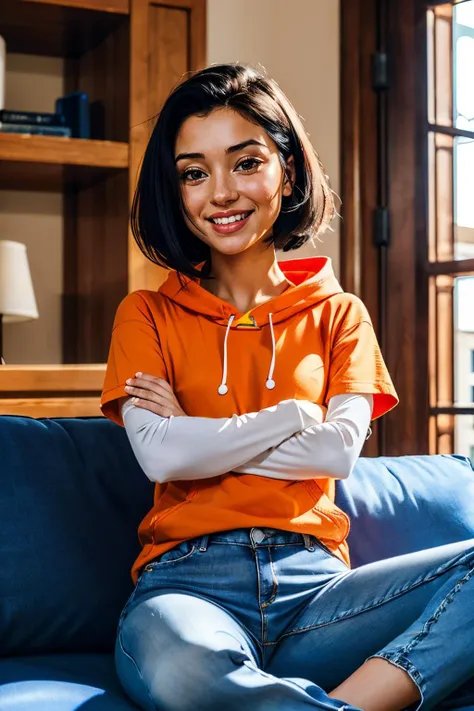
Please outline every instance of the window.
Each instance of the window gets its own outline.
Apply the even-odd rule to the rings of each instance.
[[[428,237],[429,313],[430,448],[431,452],[471,454],[474,447],[474,433],[469,415],[474,414],[474,386],[471,375],[474,371],[474,95],[473,85],[474,51],[474,0],[437,4],[433,1],[427,9],[428,120],[427,125],[428,159]]]

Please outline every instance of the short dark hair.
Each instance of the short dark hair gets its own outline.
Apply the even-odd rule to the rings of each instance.
[[[203,261],[209,263],[210,248],[195,236],[186,224],[174,154],[177,135],[184,121],[194,115],[205,116],[217,108],[231,108],[252,122],[261,126],[276,144],[283,168],[290,155],[295,159],[295,179],[291,196],[282,198],[282,206],[268,241],[274,244],[276,249],[287,251],[297,249],[329,224],[335,212],[333,196],[318,157],[294,108],[276,82],[249,65],[238,63],[211,66],[188,76],[174,89],[165,102],[158,116],[145,152],[131,209],[131,226],[133,235],[142,253],[154,263],[192,277],[200,275],[195,266]]]

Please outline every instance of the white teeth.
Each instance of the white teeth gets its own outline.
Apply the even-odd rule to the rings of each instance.
[[[228,218],[214,218],[210,220],[216,224],[230,224],[234,222],[239,221],[246,218],[248,216],[247,213],[243,213],[238,215],[234,215]]]

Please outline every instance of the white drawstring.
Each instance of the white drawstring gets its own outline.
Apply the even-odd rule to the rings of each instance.
[[[224,340],[223,355],[223,368],[222,381],[218,389],[218,395],[227,395],[228,389],[226,382],[227,376],[227,342],[230,329],[235,316],[236,315],[230,315]],[[272,319],[272,312],[269,315],[269,323],[272,342],[272,357],[266,384],[266,388],[270,390],[275,389],[275,381],[273,380],[273,376],[276,359],[276,345]]]
[[[273,379],[273,374],[275,365],[276,355],[276,348],[274,332],[272,318],[272,313],[269,313],[269,323],[272,342],[272,357],[267,380],[266,385],[267,389],[271,390],[275,388],[275,382]]]
[[[229,319],[226,332],[224,341],[223,358],[223,371],[222,380],[221,384],[218,389],[218,394],[223,395],[227,394],[228,388],[226,384],[227,372],[227,341],[231,325],[236,315],[231,315]]]

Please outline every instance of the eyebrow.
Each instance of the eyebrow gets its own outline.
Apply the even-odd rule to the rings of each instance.
[[[247,147],[247,146],[254,145],[266,148],[268,148],[266,144],[261,142],[254,139],[249,139],[238,144],[231,146],[226,149],[225,153],[229,154],[237,152]],[[186,159],[204,159],[205,155],[202,153],[180,153],[175,159],[175,163],[181,160]]]

